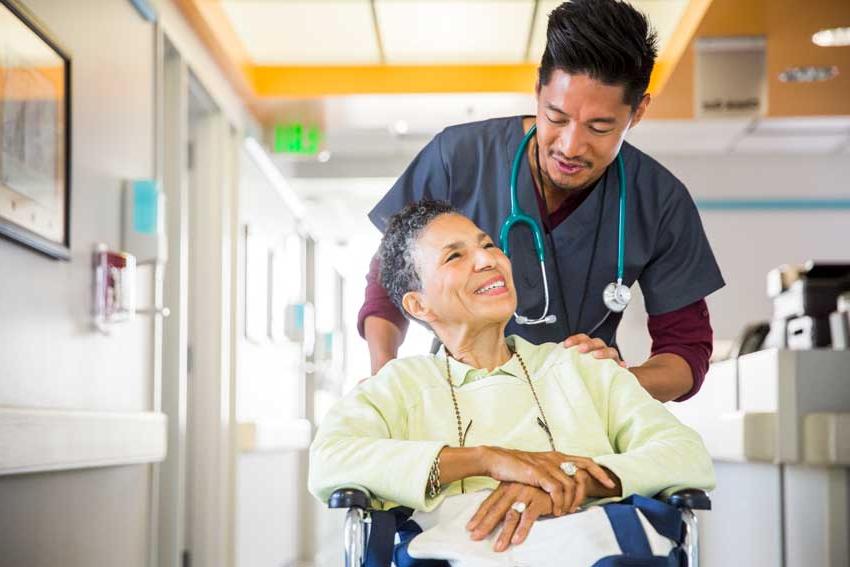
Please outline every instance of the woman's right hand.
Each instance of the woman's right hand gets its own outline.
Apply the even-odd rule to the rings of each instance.
[[[471,538],[476,541],[483,539],[491,533],[501,524],[502,529],[494,544],[494,550],[498,552],[504,551],[510,545],[517,545],[524,542],[534,523],[539,517],[552,514],[552,501],[547,493],[536,487],[516,483],[502,482],[485,500],[467,524],[466,529],[471,532]],[[526,509],[520,513],[512,507],[517,503],[522,503]]]
[[[537,487],[545,491],[552,499],[554,515],[558,516],[574,511],[587,495],[588,481],[591,477],[609,489],[616,489],[617,484],[610,477],[603,468],[588,458],[551,451],[543,452],[530,452],[493,447],[486,447],[483,462],[488,477],[504,482],[515,482]],[[579,471],[587,474],[568,475],[560,468],[563,462],[572,462]]]

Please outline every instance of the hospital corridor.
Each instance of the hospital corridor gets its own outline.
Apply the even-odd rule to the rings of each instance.
[[[850,567],[850,0],[0,0],[0,567]]]

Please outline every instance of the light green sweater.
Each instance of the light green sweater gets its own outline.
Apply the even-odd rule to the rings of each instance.
[[[619,476],[624,496],[635,494],[651,497],[660,492],[687,488],[712,489],[715,481],[711,460],[698,434],[684,425],[640,386],[633,374],[609,360],[601,360],[554,343],[535,346],[514,335],[507,341],[525,360],[554,438],[556,449],[563,453],[590,457]],[[460,482],[451,483],[436,499],[425,498],[429,470],[442,446],[458,446],[457,423],[446,377],[445,354],[438,354],[392,360],[375,376],[361,383],[326,414],[310,450],[309,490],[324,502],[334,490],[343,487],[364,487],[387,508],[397,504],[424,511],[434,509],[445,496],[460,493]],[[450,358],[450,366],[464,428],[471,419],[466,446],[487,445],[529,451],[550,451],[547,436],[537,422],[539,412],[517,356],[492,372],[476,369]],[[466,492],[496,487],[498,482],[484,476],[465,480]]]

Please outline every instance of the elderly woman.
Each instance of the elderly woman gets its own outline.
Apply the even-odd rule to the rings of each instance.
[[[503,333],[517,303],[510,262],[488,235],[445,203],[424,201],[409,206],[392,218],[381,245],[382,284],[407,315],[431,328],[444,345],[438,354],[392,360],[374,377],[361,383],[325,416],[311,448],[310,491],[323,502],[338,487],[363,486],[387,508],[399,505],[415,509],[425,530],[462,518],[462,538],[500,551],[522,546],[540,517],[554,517],[552,525],[588,505],[635,494],[649,496],[686,487],[709,489],[715,484],[710,458],[697,434],[681,424],[640,386],[633,375],[620,365],[553,344],[534,345]],[[442,504],[452,506],[445,498],[463,494],[472,499],[472,508],[455,505],[450,514],[438,514]],[[430,557],[457,558],[462,555],[449,553]]]

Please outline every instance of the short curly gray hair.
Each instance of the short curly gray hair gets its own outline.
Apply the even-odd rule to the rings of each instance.
[[[426,226],[437,217],[446,214],[459,214],[457,210],[446,201],[422,200],[408,205],[390,218],[379,249],[379,255],[381,264],[380,281],[394,304],[408,317],[402,306],[402,299],[407,292],[421,290],[421,281],[417,271],[413,254],[416,242]]]

